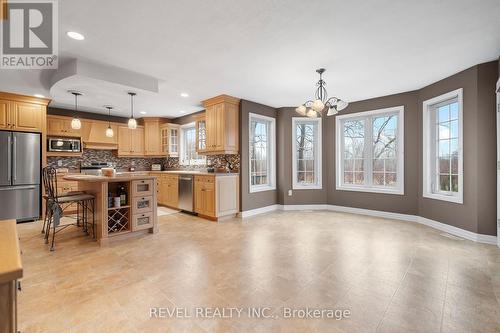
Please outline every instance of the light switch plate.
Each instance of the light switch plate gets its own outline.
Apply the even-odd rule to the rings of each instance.
[[[288,196],[292,196],[293,193],[292,190],[288,190]]]

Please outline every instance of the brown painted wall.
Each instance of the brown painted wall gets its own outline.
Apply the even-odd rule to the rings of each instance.
[[[478,233],[492,235],[496,235],[496,224],[492,222],[496,220],[496,205],[497,191],[495,179],[496,179],[496,109],[496,94],[495,90],[498,77],[496,69],[497,63],[494,62],[478,65],[478,99],[477,112],[478,137],[476,141],[476,148],[478,153],[477,166],[477,182],[476,184],[478,196]]]
[[[277,204],[278,200],[277,190],[253,193],[249,193],[249,113],[254,113],[263,115],[274,118],[277,117],[275,109],[264,105],[244,100],[241,100],[240,107],[240,140],[241,162],[240,182],[241,196],[240,210],[245,211]],[[277,170],[279,170],[282,161],[278,158],[277,163]],[[280,148],[277,143],[277,154],[279,154]],[[279,126],[277,120],[277,132]],[[277,183],[279,176],[277,173]]]
[[[327,168],[329,174],[328,185],[328,203],[334,205],[345,206],[407,214],[417,214],[418,209],[417,202],[418,182],[417,175],[419,171],[418,144],[417,140],[418,134],[419,111],[417,107],[417,99],[418,95],[415,91],[356,102],[350,104],[343,114],[375,110],[389,107],[404,106],[405,136],[405,159],[404,163],[405,169],[404,195],[356,192],[348,191],[337,191],[335,175],[336,173],[335,154],[335,117],[327,117],[327,135],[324,139],[324,145],[330,147],[327,151],[327,159],[328,163]]]
[[[477,65],[466,70],[428,86],[420,90],[418,104],[420,108],[418,126],[419,151],[418,152],[420,169],[422,162],[422,105],[423,101],[463,87],[463,128],[464,136],[463,141],[464,169],[464,197],[463,204],[459,204],[425,198],[421,197],[422,191],[422,169],[419,173],[419,215],[427,218],[451,225],[477,233],[477,201],[478,195],[476,183],[478,150],[477,149],[477,135],[478,131],[477,114]]]
[[[293,205],[306,204],[328,204],[408,214],[421,216],[477,233],[492,235],[496,235],[496,170],[495,86],[498,75],[498,62],[494,61],[473,67],[416,91],[387,96],[351,103],[342,114],[366,111],[402,105],[405,107],[405,195],[397,195],[343,191],[336,191],[335,166],[335,117],[324,117],[323,122],[323,190],[294,190],[292,196],[288,197],[287,192],[292,186],[291,118],[296,115],[293,107],[276,109],[246,101],[242,105],[241,129],[242,155],[242,211],[270,205],[274,203]],[[459,88],[463,88],[464,98],[464,205],[430,199],[422,198],[422,102],[426,100]],[[277,174],[278,190],[276,194],[266,192],[249,195],[248,189],[248,111],[271,116],[277,111]]]
[[[278,155],[279,167],[277,170],[278,179],[278,198],[279,204],[291,205],[306,204],[327,204],[327,169],[327,147],[330,145],[322,144],[322,161],[323,189],[319,190],[293,190],[292,196],[288,196],[287,191],[292,188],[292,117],[301,117],[295,111],[294,107],[277,108],[278,115],[277,126],[277,142],[279,149]],[[325,116],[322,121],[322,133],[327,132]]]

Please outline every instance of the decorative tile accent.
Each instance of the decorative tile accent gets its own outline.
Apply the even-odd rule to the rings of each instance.
[[[133,165],[137,171],[151,170],[151,164],[162,164],[164,169],[205,169],[210,166],[216,169],[225,169],[229,165],[235,173],[240,170],[240,155],[213,155],[207,156],[207,165],[195,166],[183,166],[179,164],[179,159],[172,157],[165,158],[117,157],[113,151],[105,150],[101,150],[85,149],[81,157],[47,157],[48,165],[57,168],[67,168],[71,170],[79,171],[81,163],[89,164],[93,162],[111,162],[116,164],[117,170],[126,171]],[[60,160],[62,165],[57,164]]]
[[[126,171],[132,166],[134,166],[136,170],[151,170],[151,164],[163,164],[164,158],[145,158],[123,157],[117,157],[112,151],[106,150],[102,150],[84,149],[82,157],[47,157],[48,166],[49,165],[55,168],[66,168],[79,171],[81,163],[89,164],[93,162],[109,162],[116,163],[117,170]],[[57,164],[62,160],[62,165]]]

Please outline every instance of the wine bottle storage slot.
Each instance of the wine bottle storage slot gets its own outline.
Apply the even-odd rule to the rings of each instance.
[[[107,225],[109,236],[131,231],[131,219],[130,182],[110,182],[108,185],[108,210],[107,214],[108,218]]]

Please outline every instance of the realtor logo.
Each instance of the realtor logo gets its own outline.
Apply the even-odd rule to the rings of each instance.
[[[58,60],[57,1],[55,0],[9,0],[6,7],[6,13],[1,21],[1,55],[0,68],[5,69],[53,69],[58,67]]]

